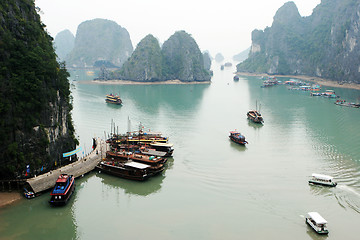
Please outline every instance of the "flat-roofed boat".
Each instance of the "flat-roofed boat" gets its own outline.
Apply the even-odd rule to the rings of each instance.
[[[162,143],[158,142],[154,142],[149,144],[151,148],[153,148],[158,151],[165,152],[166,152],[165,156],[163,157],[171,157],[174,151],[173,144],[169,143]]]
[[[110,158],[121,160],[130,160],[134,161],[139,162],[150,165],[155,165],[159,163],[163,164],[166,163],[167,159],[163,157],[158,157],[146,155],[140,153],[136,153],[123,151],[121,152],[107,151],[106,154],[107,157]]]
[[[106,95],[105,101],[108,103],[110,103],[118,105],[122,105],[122,101],[120,97],[121,96],[111,94],[107,94],[109,95]]]
[[[309,212],[307,217],[306,218],[306,223],[311,227],[312,227],[315,232],[319,234],[328,234],[329,232],[327,228],[327,222],[319,213],[315,212]]]
[[[248,143],[245,139],[245,136],[240,133],[241,132],[235,131],[230,131],[230,133],[229,138],[236,143],[243,145],[247,144]]]
[[[314,173],[313,172],[312,177],[309,181],[308,180],[309,184],[313,184],[327,186],[334,187],[338,184],[333,180],[333,177],[331,176],[320,174]]]
[[[151,166],[146,164],[140,163],[138,162],[128,161],[124,163],[116,161],[105,160],[101,162],[96,166],[96,169],[108,174],[127,179],[141,181],[148,179],[151,176],[155,174],[150,171]]]
[[[49,203],[54,206],[64,205],[68,202],[72,195],[75,189],[75,180],[73,175],[61,174],[58,178],[55,184],[55,186],[50,194],[51,196]]]

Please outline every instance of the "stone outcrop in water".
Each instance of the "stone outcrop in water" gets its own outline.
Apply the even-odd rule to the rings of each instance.
[[[305,75],[328,78],[337,81],[355,82],[360,83],[360,60],[358,56],[360,55],[360,37],[359,33],[360,25],[360,3],[356,0],[323,0],[314,10],[311,16],[305,17],[301,17],[296,6],[293,2],[289,2],[283,5],[276,13],[272,26],[263,30],[254,30],[252,33],[252,44],[249,58],[245,61],[237,66],[237,71],[242,71],[275,74],[294,74]]]
[[[75,38],[73,34],[68,30],[67,29],[58,33],[55,38],[54,43],[55,50],[58,57],[59,61],[65,61],[65,60],[67,56],[72,50],[74,48]]]
[[[52,39],[44,29],[45,25],[41,23],[40,18],[35,9],[34,0],[9,0],[0,2],[0,77],[1,81],[0,102],[0,178],[7,178],[22,177],[28,164],[30,168],[30,173],[34,173],[47,170],[55,166],[55,162],[62,161],[62,153],[74,149],[77,142],[74,136],[74,129],[70,113],[71,109],[69,83],[67,78],[69,75],[65,68],[56,61],[56,56],[52,43]]]
[[[196,42],[189,34],[184,31],[179,31],[174,34],[160,47],[157,39],[151,35],[146,36],[137,46],[133,54],[132,55],[119,71],[113,73],[113,78],[117,79],[137,81],[153,81],[178,80],[186,82],[191,81],[210,81],[210,72],[204,68],[204,63],[203,56]]]
[[[83,22],[79,25],[76,34],[75,45],[73,49],[66,59],[67,66],[72,67],[93,67],[95,62],[101,60],[108,61],[116,66],[120,67],[130,56],[133,52],[133,48],[128,31],[117,24],[116,22],[103,19],[94,19]]]

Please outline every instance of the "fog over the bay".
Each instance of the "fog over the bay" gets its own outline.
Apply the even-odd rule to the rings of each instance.
[[[255,29],[263,29],[271,25],[276,12],[287,0],[255,0],[251,1],[231,0],[216,1],[192,0],[173,1],[163,0],[69,0],[35,0],[35,5],[41,9],[40,14],[42,22],[46,25],[47,31],[55,38],[56,34],[68,28],[75,36],[78,25],[84,21],[99,18],[112,20],[129,31],[134,48],[142,38],[151,33],[158,38],[161,43],[168,39],[175,31],[184,30],[194,37],[202,51],[209,50],[212,57],[220,51],[229,60],[236,54],[251,46],[251,32]],[[321,0],[295,0],[301,16],[311,15],[313,9],[319,4]]]

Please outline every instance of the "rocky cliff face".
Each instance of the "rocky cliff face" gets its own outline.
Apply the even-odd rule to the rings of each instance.
[[[157,81],[162,80],[162,58],[161,49],[158,41],[153,35],[148,35],[140,41],[132,55],[126,63],[122,66],[120,73],[122,80],[148,81]]]
[[[95,19],[93,20],[85,21],[79,25],[76,34],[75,45],[73,49],[66,59],[67,66],[72,67],[92,67],[96,61],[103,60],[108,61],[116,66],[120,67],[131,55],[133,51],[133,48],[128,31],[124,28],[123,28],[113,21],[102,19]]]
[[[56,35],[54,43],[55,50],[58,57],[59,61],[65,61],[65,59],[70,52],[71,52],[74,47],[75,39],[74,35],[68,30],[63,30]]]
[[[296,5],[292,2],[285,3],[276,13],[272,26],[263,30],[254,30],[252,33],[252,44],[249,58],[245,61],[237,66],[238,71],[245,71],[274,74],[297,74],[322,77],[331,79],[335,81],[357,82],[360,83],[360,61],[358,57],[360,53],[360,47],[359,43],[360,37],[359,33],[360,19],[360,3],[355,0],[323,0],[314,10],[311,16],[307,17],[301,17],[298,12]]]
[[[204,65],[203,58],[202,54],[197,44],[190,34],[189,34],[184,31],[178,31],[171,36],[167,41],[165,41],[162,47],[162,51],[165,67],[165,74],[167,77],[167,79],[178,79],[182,81],[210,81],[210,76],[209,72],[204,69]]]
[[[66,69],[56,61],[56,55],[52,45],[52,39],[46,32],[38,14],[35,10],[34,1],[30,0],[9,0],[0,2],[0,77],[1,81],[0,96],[0,178],[12,178],[21,175],[29,164],[31,173],[40,172],[41,167],[45,171],[53,167],[62,157],[62,153],[74,149],[77,141],[74,136],[74,130],[70,113],[71,109],[68,76]]]
[[[157,39],[150,35],[146,36],[138,45],[132,55],[119,71],[113,73],[113,78],[117,79],[139,81],[156,81],[173,80],[177,79],[183,81],[210,81],[210,73],[204,67],[204,63],[203,56],[198,46],[195,41],[190,35],[183,31],[180,31],[171,36],[163,45],[161,50]]]

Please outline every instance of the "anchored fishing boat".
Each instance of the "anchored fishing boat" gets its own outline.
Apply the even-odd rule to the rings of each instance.
[[[308,217],[306,217],[306,223],[313,228],[316,233],[321,234],[328,234],[329,232],[326,225],[327,225],[327,222],[319,213],[315,212],[309,212],[308,215]]]
[[[338,184],[335,182],[334,183],[333,177],[326,175],[313,173],[312,176],[313,177],[309,180],[309,184],[323,185],[326,186],[334,187]]]
[[[75,189],[75,182],[74,177],[73,175],[61,174],[58,178],[55,184],[55,186],[51,193],[50,192],[51,198],[49,202],[50,204],[56,206],[61,205],[65,205],[68,201],[72,195]]]
[[[257,108],[257,101],[256,104],[256,110],[250,110],[247,114],[247,118],[255,123],[260,123],[261,125],[264,121],[262,116],[260,112],[260,108],[258,111]]]
[[[236,143],[243,145],[247,144],[249,143],[245,140],[245,136],[243,136],[240,132],[236,131],[230,131],[230,133],[229,138]]]
[[[108,103],[110,103],[118,105],[122,105],[122,101],[120,97],[117,95],[110,94],[106,95],[105,101]]]

